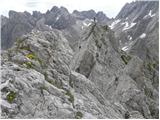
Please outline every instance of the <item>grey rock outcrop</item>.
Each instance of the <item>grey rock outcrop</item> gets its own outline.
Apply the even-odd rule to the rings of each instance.
[[[12,48],[2,54],[2,70],[1,68],[2,76],[1,90],[2,92],[2,117],[5,118],[121,118],[123,117],[113,106],[109,101],[103,98],[103,96],[99,90],[91,81],[84,76],[71,70],[69,66],[71,60],[73,56],[73,52],[69,45],[67,40],[63,36],[61,32],[57,30],[50,32],[44,32],[34,31],[24,36],[20,39],[16,43]],[[80,93],[79,89],[83,89],[84,88],[89,92],[83,92],[83,90]],[[90,86],[90,88],[87,87]]]
[[[5,118],[128,118],[158,118],[158,91],[149,77],[152,77],[152,74],[148,75],[142,60],[134,56],[130,56],[125,53],[121,53],[119,49],[112,44],[116,41],[113,31],[108,28],[108,27],[100,25],[96,23],[93,23],[87,28],[85,36],[80,40],[78,45],[81,46],[75,52],[70,48],[69,43],[65,38],[60,31],[56,30],[50,31],[44,31],[42,32],[35,30],[19,39],[12,48],[2,53],[2,81],[1,85],[2,97],[2,117]]]
[[[157,27],[158,21],[158,14],[156,4],[158,2],[140,2],[136,1],[126,5],[117,16],[115,21],[108,26],[106,23],[107,19],[102,12],[86,11],[81,12],[75,11],[71,14],[63,7],[53,7],[51,10],[44,14],[35,11],[32,16],[28,12],[20,13],[12,11],[9,18],[2,16],[2,29],[9,27],[16,27],[19,38],[15,41],[12,47],[7,50],[2,51],[1,58],[1,68],[2,78],[0,87],[1,91],[1,118],[27,118],[74,119],[92,119],[97,118],[102,119],[134,118],[146,119],[159,118],[159,74],[158,51],[158,34],[159,28]],[[25,25],[29,28],[27,32],[26,31],[18,32],[19,25]],[[90,20],[97,16],[100,22]],[[8,34],[12,34],[12,29]],[[15,26],[10,23],[16,23]],[[140,11],[137,15],[137,11]],[[16,18],[19,22],[17,23]]]
[[[117,48],[112,45],[115,39],[113,39],[114,33],[109,29],[103,29],[106,27],[94,24],[90,28],[89,33],[87,33],[87,37],[84,38],[79,46],[81,46],[77,53],[76,52],[73,60],[71,66],[72,69],[82,74],[92,81],[100,90],[103,94],[104,97],[108,99],[114,103],[118,103],[124,107],[126,112],[128,110],[129,112],[136,111],[140,114],[146,118],[158,117],[158,108],[155,106],[158,105],[158,92],[156,87],[154,86],[153,81],[156,81],[152,78],[149,78],[145,71],[148,69],[145,65],[142,60],[137,57],[133,56],[128,56],[128,59],[126,54],[120,52]],[[155,78],[158,84],[157,77]],[[155,75],[151,74],[152,77]],[[127,64],[128,65],[124,65],[124,63]],[[150,90],[151,94],[149,92]]]

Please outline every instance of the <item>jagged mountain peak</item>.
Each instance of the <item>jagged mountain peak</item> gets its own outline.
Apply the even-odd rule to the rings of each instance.
[[[135,54],[139,56],[142,60],[148,59],[147,57],[148,52],[146,51],[150,51],[151,52],[153,56],[152,57],[157,59],[158,53],[158,51],[154,50],[158,48],[158,41],[158,40],[156,36],[158,36],[158,32],[155,32],[159,29],[157,25],[158,25],[159,21],[159,5],[158,7],[159,2],[157,1],[134,1],[136,2],[127,3],[122,9],[119,13],[116,18],[111,24],[110,26],[112,30],[114,30],[116,34],[116,38],[119,39],[121,49],[131,53],[131,54]],[[157,44],[155,47],[155,49],[150,47],[154,44]],[[151,39],[152,37],[152,41]]]
[[[157,12],[159,8],[158,3],[158,1],[133,1],[135,2],[128,3],[127,2],[125,6],[124,6],[116,17],[116,19],[124,19],[122,18],[126,19],[124,18],[133,19],[133,17],[135,21],[136,21],[143,18],[145,15],[151,13],[149,14],[153,14]],[[136,16],[136,20],[135,18]]]
[[[79,19],[83,19],[82,20],[86,18],[91,19],[92,19],[96,18],[98,22],[105,24],[106,23],[111,19],[109,18],[105,15],[106,14],[101,11],[97,12],[97,14],[94,10],[90,9],[92,10],[84,11],[78,11],[76,10],[72,12],[74,13],[71,13]]]
[[[157,9],[154,11],[155,2],[148,2],[142,5],[140,2],[133,2],[126,5],[120,12],[117,18],[110,21],[103,12],[96,12],[92,10],[79,12],[75,10],[71,15],[66,8],[54,6],[52,9],[43,14],[36,11],[31,15],[26,12],[21,13],[15,12],[11,12],[11,18],[2,17],[2,45],[7,44],[9,49],[2,51],[1,61],[2,81],[0,87],[2,96],[1,103],[1,118],[52,118],[88,119],[99,118],[99,119],[120,118],[130,119],[135,118],[159,118],[159,87],[158,85],[159,81],[158,44],[159,18]],[[10,41],[12,39],[12,45]]]
[[[45,13],[41,14],[43,13],[37,11],[33,11],[33,12],[32,16],[30,13],[26,12],[20,12],[12,11],[14,10],[9,11],[9,18],[1,20],[3,25],[2,28],[2,48],[5,49],[9,48],[17,38],[26,33],[31,31],[31,30],[36,28],[36,29],[44,31],[53,29],[67,30],[65,29],[70,30],[70,33],[68,33],[72,35],[66,35],[68,36],[72,36],[76,31],[78,35],[82,28],[87,25],[86,24],[85,22],[87,18],[90,21],[92,21],[94,17],[97,17],[98,22],[105,24],[109,21],[108,17],[106,17],[104,13],[101,12],[97,13],[93,10],[78,12],[74,12],[71,14],[68,11],[65,7],[61,7],[53,6],[51,10],[49,10]],[[74,39],[78,39],[73,36],[73,38],[71,37],[69,38]],[[75,15],[76,14],[72,14],[75,13],[77,14]],[[72,32],[75,31],[74,33]]]

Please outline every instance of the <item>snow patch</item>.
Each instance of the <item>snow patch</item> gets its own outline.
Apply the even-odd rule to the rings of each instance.
[[[131,40],[132,40],[132,38],[129,34],[128,39]]]
[[[60,15],[56,17],[56,21],[59,20],[59,19],[61,15]]]
[[[140,35],[141,40],[142,39],[146,37],[146,34],[144,33]]]
[[[126,46],[122,48],[123,51],[127,51],[129,48],[130,47]]]
[[[117,19],[119,20],[116,20],[109,26],[112,30],[114,28],[116,24],[117,24],[122,20]]]
[[[152,14],[152,10],[150,10],[148,15],[151,17],[155,16],[155,14]]]
[[[136,42],[136,40],[132,41],[130,41],[124,44],[126,45],[122,47],[123,52],[124,51],[127,51],[131,49],[132,47]]]
[[[155,15],[156,14],[152,14],[152,10],[150,10],[147,16],[146,14],[143,18],[144,19],[145,19],[149,17],[154,17]]]
[[[83,31],[84,26],[82,26],[81,28]]]
[[[127,22],[125,22],[125,27],[126,29],[129,25],[129,23]]]
[[[131,23],[130,26],[128,22],[125,22],[125,27],[124,25],[123,31],[124,31],[131,28],[137,24],[135,23]]]
[[[83,22],[83,25],[88,27],[88,26],[92,24],[90,23],[87,24],[86,22],[85,22]]]
[[[52,26],[46,25],[48,27],[51,29],[52,29]]]

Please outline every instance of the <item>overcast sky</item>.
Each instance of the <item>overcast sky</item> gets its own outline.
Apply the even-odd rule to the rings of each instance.
[[[0,0],[1,1],[0,8],[0,14],[2,14],[6,16],[8,16],[8,11],[11,10],[19,11],[20,12],[27,11],[31,12],[35,10],[43,12],[45,12],[49,9],[56,5],[57,6],[62,6],[66,7],[69,11],[70,12],[72,12],[74,10],[81,10],[79,11],[92,9],[96,11],[102,11],[109,17],[115,17],[121,9],[125,4],[125,3],[135,1],[133,0]]]

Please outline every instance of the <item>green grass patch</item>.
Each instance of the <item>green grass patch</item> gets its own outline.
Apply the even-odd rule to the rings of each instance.
[[[23,65],[29,69],[34,67],[33,63],[31,62],[25,62]]]
[[[69,96],[68,100],[72,103],[74,103],[74,97],[69,90],[66,90],[66,94],[65,95]]]
[[[7,100],[9,103],[13,103],[13,102],[16,97],[16,92],[12,91],[10,91],[10,92],[7,96]]]
[[[129,64],[127,63],[131,60],[131,56],[127,55],[121,55],[121,58],[125,64]]]
[[[150,61],[147,65],[148,70],[151,71],[154,69],[155,69],[156,65],[156,63],[152,63]]]
[[[34,60],[37,58],[34,53],[30,53],[25,56],[28,58]]]
[[[76,112],[75,118],[77,119],[81,119],[83,116],[82,112],[78,111],[79,112]]]

